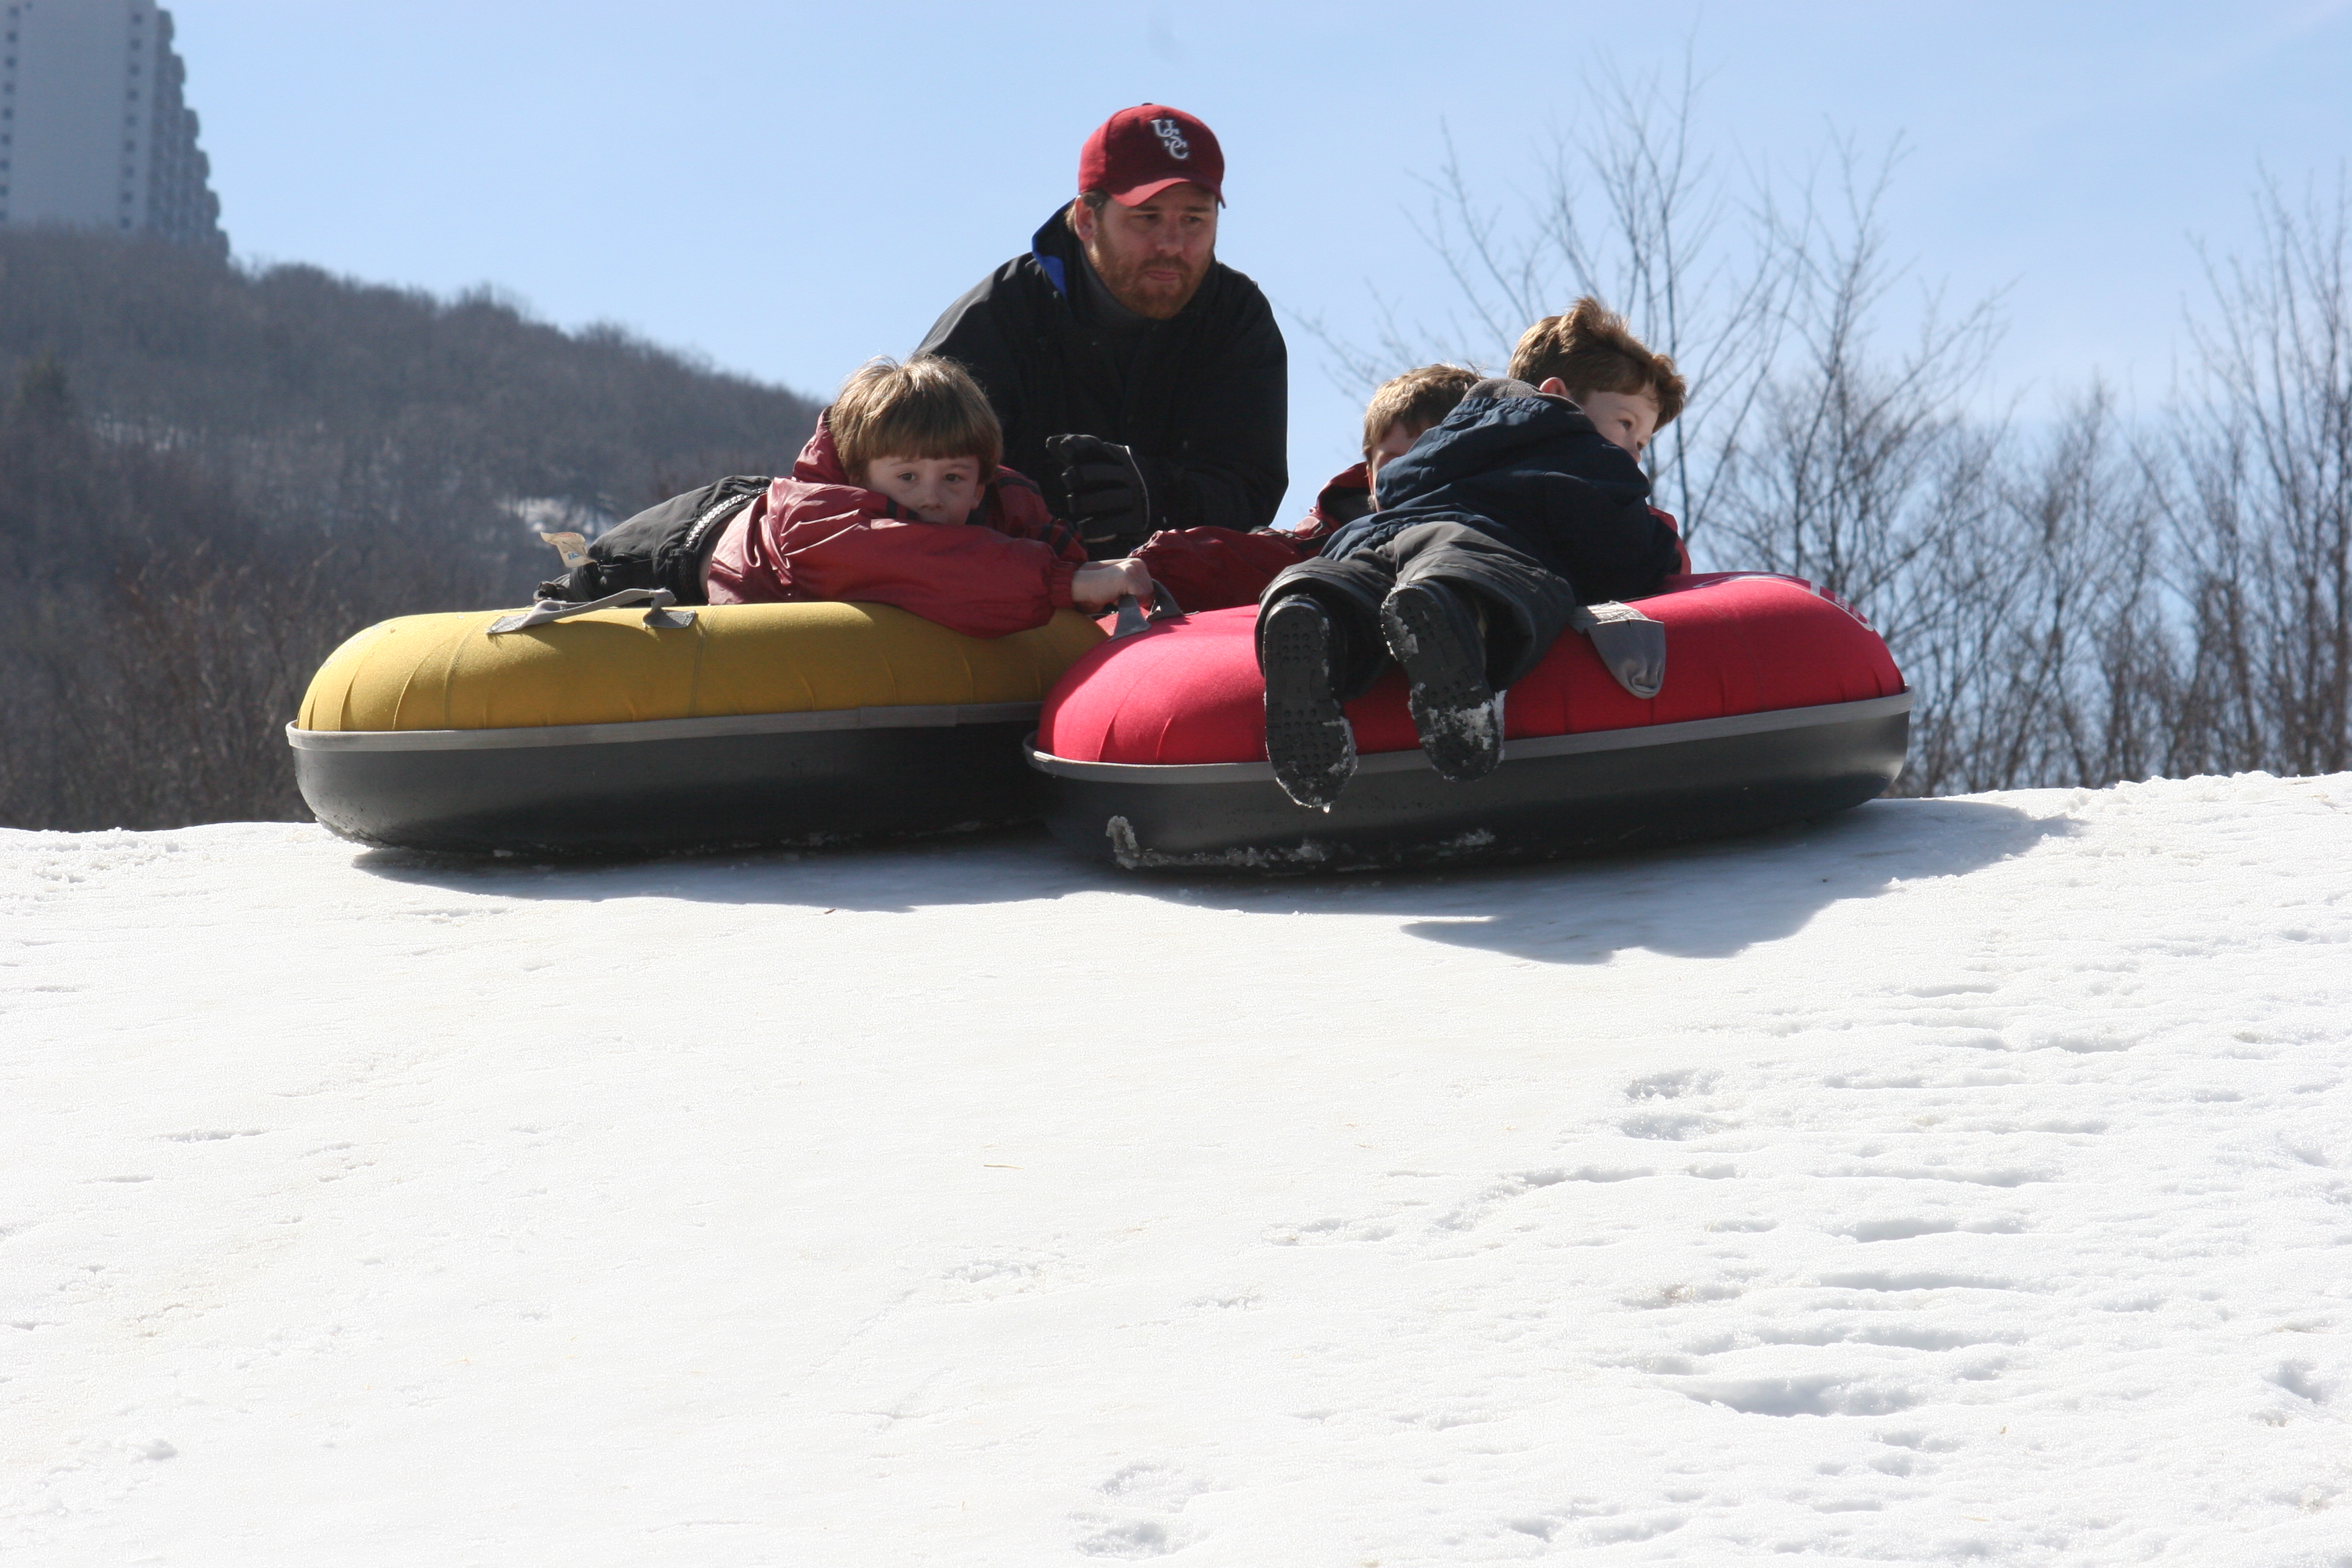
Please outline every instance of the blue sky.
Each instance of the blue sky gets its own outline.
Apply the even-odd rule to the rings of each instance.
[[[2352,3],[1643,5],[1298,4],[757,5],[730,0],[524,5],[494,0],[174,0],[181,47],[235,250],[443,292],[489,282],[566,326],[608,320],[739,372],[823,395],[868,354],[907,352],[947,302],[1012,253],[1073,186],[1078,143],[1113,109],[1149,100],[1180,104],[1217,130],[1230,162],[1221,257],[1260,280],[1291,330],[1293,512],[1354,449],[1360,400],[1337,385],[1301,317],[1368,342],[1378,329],[1372,291],[1442,318],[1449,286],[1408,217],[1451,130],[1466,172],[1501,204],[1531,184],[1553,135],[1589,134],[1597,70],[1636,81],[1694,59],[1704,78],[1695,135],[1734,195],[1817,166],[1834,137],[1905,149],[1886,210],[1894,252],[1953,302],[2000,293],[2006,333],[1985,385],[1988,404],[2038,408],[2102,374],[2147,411],[2161,405],[2203,285],[2196,244],[2242,249],[2255,181],[2336,180],[2352,143]]]

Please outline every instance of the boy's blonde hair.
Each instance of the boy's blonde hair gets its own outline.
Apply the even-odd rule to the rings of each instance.
[[[847,379],[826,414],[837,453],[850,480],[863,484],[867,465],[883,458],[970,458],[981,463],[982,482],[992,479],[1003,455],[1002,426],[983,391],[962,366],[945,357],[925,354],[899,363],[885,356],[870,361]]]
[[[1545,318],[1528,328],[1518,341],[1509,365],[1509,375],[1535,386],[1555,375],[1563,382],[1571,399],[1594,392],[1653,395],[1658,405],[1658,429],[1674,421],[1684,406],[1687,385],[1669,357],[1651,350],[1632,333],[1624,319],[1591,296],[1579,298],[1565,314]]]
[[[1418,427],[1416,434],[1440,424],[1480,378],[1476,372],[1447,363],[1423,366],[1399,375],[1380,385],[1370,401],[1365,414],[1363,450],[1368,459],[1391,429],[1401,423]]]

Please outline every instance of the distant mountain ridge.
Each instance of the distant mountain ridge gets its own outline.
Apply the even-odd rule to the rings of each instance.
[[[482,291],[454,299],[349,281],[303,265],[247,270],[178,246],[62,231],[0,234],[0,538],[27,605],[0,626],[0,826],[89,829],[304,816],[280,733],[316,665],[344,637],[393,615],[520,604],[559,564],[535,531],[593,528],[727,472],[781,472],[812,432],[820,405],[603,327],[568,333]]]
[[[82,405],[103,424],[193,443],[231,463],[274,449],[279,464],[307,448],[316,458],[408,452],[474,482],[466,488],[562,500],[615,517],[724,470],[787,466],[814,426],[818,401],[725,372],[604,325],[572,332],[532,320],[486,289],[443,300],[423,291],[355,282],[303,264],[247,270],[176,247],[67,232],[0,234],[0,371],[12,384],[23,363],[52,354],[65,366]],[[264,478],[239,474],[241,491]]]

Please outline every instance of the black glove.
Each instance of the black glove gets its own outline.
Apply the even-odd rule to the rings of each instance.
[[[1129,448],[1083,433],[1049,436],[1045,446],[1054,470],[1052,493],[1061,498],[1064,516],[1076,527],[1092,559],[1118,559],[1132,553],[1152,531],[1150,499],[1142,474]]]

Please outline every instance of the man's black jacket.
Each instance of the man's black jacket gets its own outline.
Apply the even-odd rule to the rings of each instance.
[[[1125,375],[1092,319],[1081,246],[1059,210],[1034,234],[1032,250],[1001,267],[943,312],[919,349],[961,362],[983,386],[1005,429],[1005,464],[1034,479],[1046,479],[1045,439],[1060,433],[1087,434],[1131,447],[1150,489],[1153,529],[1214,525],[1245,531],[1270,524],[1286,487],[1286,348],[1266,300],[1247,276],[1213,261],[1196,294],[1177,316],[1149,330]]]
[[[1533,557],[1570,583],[1580,604],[1645,597],[1682,564],[1675,533],[1647,508],[1650,483],[1633,457],[1603,437],[1571,401],[1534,393],[1520,383],[1482,382],[1445,419],[1379,470],[1381,508],[1339,531],[1323,547],[1323,557],[1336,560],[1383,542],[1414,524],[1441,521],[1463,522]]]

